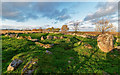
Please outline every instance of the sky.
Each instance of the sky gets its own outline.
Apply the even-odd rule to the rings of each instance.
[[[30,29],[42,27],[43,28],[52,27],[57,28],[61,28],[63,24],[64,25],[67,24],[70,28],[71,23],[81,22],[80,23],[80,31],[94,31],[95,25],[93,24],[102,18],[109,19],[111,24],[112,22],[118,29],[118,3],[116,2],[112,2],[106,1],[108,2],[2,2],[2,15],[0,16],[0,20],[2,20],[2,29],[26,29],[26,28]]]

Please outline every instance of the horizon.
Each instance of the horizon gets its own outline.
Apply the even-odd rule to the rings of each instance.
[[[68,25],[70,29],[70,24],[72,23],[79,22],[83,23],[80,26],[80,31],[94,31],[95,25],[92,23],[96,22],[102,18],[110,20],[110,24],[111,23],[115,26],[116,26],[118,32],[118,20],[119,22],[118,15],[118,3],[116,2],[3,2],[2,5],[2,19],[1,17],[2,23],[2,29],[24,29],[28,28],[29,29],[33,29],[41,27],[44,29],[49,27],[60,28],[63,26],[61,25]],[[12,9],[13,8],[15,9]]]

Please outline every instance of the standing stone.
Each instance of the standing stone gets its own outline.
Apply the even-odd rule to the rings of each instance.
[[[113,42],[114,38],[113,35],[109,34],[102,34],[98,36],[97,39],[98,47],[104,52],[108,52],[112,50],[113,50],[114,46]]]
[[[48,39],[52,39],[53,37],[48,35],[47,38]]]
[[[41,40],[44,40],[44,37],[42,35]]]

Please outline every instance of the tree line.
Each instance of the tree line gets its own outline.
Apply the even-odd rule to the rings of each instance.
[[[96,25],[95,30],[97,32],[101,32],[103,34],[107,32],[115,32],[116,30],[116,28],[112,23],[111,24],[109,20],[101,19],[103,20],[100,20],[94,23]],[[59,32],[61,29],[61,32],[67,32],[69,30],[68,25],[64,25],[60,28],[56,28],[52,27],[50,28],[42,29],[42,27],[41,27],[38,29],[34,29],[31,31],[41,31],[45,30],[43,31],[55,32]],[[81,25],[81,23],[79,22],[75,23],[74,23],[70,25],[71,27],[74,31],[74,33],[77,33],[79,29],[79,25]]]

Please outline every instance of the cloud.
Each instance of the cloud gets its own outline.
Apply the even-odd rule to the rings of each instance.
[[[89,20],[100,18],[106,16],[110,15],[115,14],[116,11],[117,13],[118,7],[117,2],[107,2],[105,3],[101,2],[103,3],[98,3],[97,7],[96,5],[97,11],[96,12],[88,15],[84,18],[84,21]]]
[[[16,2],[10,2],[12,3],[6,2],[4,2],[6,3],[2,3],[2,18],[3,20],[7,19],[12,20],[16,20],[18,22],[23,22],[28,20],[29,19],[37,19],[38,17],[38,16],[34,14],[34,13],[31,9],[33,8],[29,6],[32,4],[25,2],[18,2],[20,3]]]
[[[23,22],[28,20],[29,19],[37,19],[41,17],[45,18],[43,17],[45,17],[49,19],[53,19],[59,21],[63,21],[67,19],[70,19],[71,17],[68,13],[68,12],[67,8],[64,8],[60,10],[60,9],[57,8],[62,5],[59,1],[59,4],[58,2],[54,3],[56,2],[3,2],[2,5],[2,19],[5,20],[7,19],[12,20],[16,20],[18,22]]]
[[[67,8],[64,8],[60,10],[58,9],[60,5],[61,7],[61,5],[60,1],[58,4],[57,2],[53,3],[46,2],[44,3],[40,3],[35,5],[36,8],[34,9],[38,10],[36,11],[42,14],[42,17],[46,17],[50,19],[54,19],[60,21],[67,20],[65,19],[70,19],[71,17],[68,13],[68,12]]]
[[[71,26],[75,24],[78,24],[79,22],[79,26],[80,25],[84,24],[82,22],[84,21],[80,20],[75,20],[77,21],[70,21],[67,23],[65,24],[70,25],[71,25]]]

